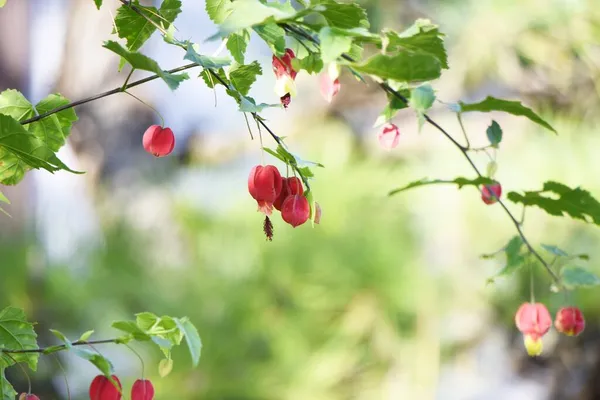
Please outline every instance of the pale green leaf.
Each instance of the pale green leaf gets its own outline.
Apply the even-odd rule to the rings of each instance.
[[[496,279],[494,278],[509,276],[511,275],[521,267],[524,265],[525,258],[521,251],[524,244],[520,236],[514,236],[507,244],[504,248],[504,252],[506,257],[506,264],[492,277],[488,279],[488,282],[491,283]],[[490,257],[485,255],[481,258],[488,258]]]
[[[230,34],[247,28],[251,28],[264,22],[268,19],[272,18],[276,21],[291,18],[296,14],[293,9],[279,7],[271,3],[264,3],[258,0],[237,0],[231,3],[231,12],[223,21],[219,28],[219,32],[211,38],[224,37]]]
[[[158,366],[159,374],[163,378],[170,374],[172,370],[173,366],[173,360],[169,358],[165,358],[160,361]]]
[[[440,180],[438,179],[432,180],[425,178],[420,180],[414,181],[400,188],[392,190],[388,194],[390,196],[413,188],[418,187],[437,184],[457,184],[459,189],[465,186],[473,186],[478,187],[482,185],[489,184],[493,183],[493,180],[483,177],[479,177],[474,179],[470,179],[459,177],[452,180]]]
[[[561,278],[562,282],[566,287],[568,289],[573,289],[581,287],[591,287],[600,285],[600,279],[597,275],[586,269],[581,267],[575,266],[566,266],[561,271]]]
[[[202,343],[196,327],[190,322],[188,318],[183,318],[175,320],[180,330],[184,334],[192,360],[192,363],[194,367],[198,365],[201,354]]]
[[[4,7],[6,5],[7,1],[8,0],[0,0],[0,8]],[[97,1],[102,1],[100,0],[94,0]]]
[[[422,113],[426,111],[431,108],[436,98],[435,93],[433,89],[430,84],[426,83],[415,88],[411,91],[409,103],[411,107],[418,111]]]
[[[221,24],[227,17],[231,13],[232,9],[232,4],[231,0],[206,0],[205,4],[205,8],[211,20],[217,24]]]
[[[68,347],[71,347],[71,341],[61,332],[57,330],[53,329],[49,329],[51,333],[61,341]]]
[[[33,324],[28,322],[24,313],[21,309],[10,306],[0,311],[0,347],[6,349],[17,350],[38,349],[37,336],[33,328]],[[5,368],[17,362],[25,362],[32,370],[36,370],[39,353],[14,353],[9,357],[3,354],[0,357],[0,368]]]
[[[113,366],[109,359],[98,353],[91,351],[87,349],[72,347],[70,351],[71,352],[81,358],[88,361],[97,367],[98,369],[103,375],[108,376],[112,375],[113,370]]]
[[[247,30],[244,30],[240,33],[234,33],[229,36],[226,45],[232,56],[235,61],[240,64],[244,64],[244,58],[247,46],[250,40],[250,36]]]
[[[352,38],[338,32],[335,28],[325,27],[319,31],[319,37],[321,48],[321,55],[323,63],[329,63],[337,60],[340,55],[349,51],[350,51],[352,44]]]
[[[94,332],[94,330],[89,330],[81,334],[80,339],[79,337],[78,341],[83,342],[89,341],[88,340]]]
[[[305,70],[307,73],[312,74],[320,72],[323,68],[324,64],[319,54],[317,53],[312,53],[301,59],[295,57],[292,61],[292,65],[295,71]]]
[[[185,54],[184,59],[194,62],[203,67],[203,68],[216,69],[230,65],[231,61],[229,57],[215,57],[207,56],[199,54],[192,44],[188,44],[186,55]]]
[[[324,17],[329,26],[345,29],[348,29],[360,27],[368,28],[369,24],[366,12],[360,5],[354,2],[346,3],[342,3],[332,0],[324,0],[319,2],[313,9]]]
[[[360,64],[351,64],[356,71],[373,75],[382,79],[390,79],[401,82],[414,82],[431,80],[439,77],[441,73],[441,69],[440,62],[434,57],[427,54],[403,52],[393,56],[381,54],[374,55]]]
[[[5,369],[0,367],[0,396],[2,396],[0,400],[14,400],[17,393],[14,389],[10,382],[6,379],[5,374]]]

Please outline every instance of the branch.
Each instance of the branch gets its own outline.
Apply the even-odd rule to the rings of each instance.
[[[536,250],[532,246],[526,237],[518,221],[501,199],[496,199],[511,220],[523,242],[526,246],[528,250],[545,268],[557,285],[562,286],[559,279],[550,266]],[[426,114],[423,115],[427,122],[438,130],[458,148],[479,177],[483,176],[468,153],[469,148],[464,146],[459,143],[443,128]],[[285,30],[309,41],[318,46],[320,45],[319,39],[314,37],[303,30],[283,22],[280,26]],[[378,84],[384,91],[392,95],[408,106],[410,101],[404,96],[384,82]],[[345,60],[351,62],[357,62],[354,58],[345,53],[340,56]]]
[[[67,346],[63,344],[64,345],[51,346],[43,348],[31,349],[14,349],[16,350],[8,349],[0,349],[0,353],[12,354],[29,353],[44,353],[49,349],[56,349],[57,351],[61,351],[67,349]],[[113,339],[109,339],[90,341],[77,341],[70,344],[73,346],[79,346],[100,344],[115,343],[119,340],[115,338]]]

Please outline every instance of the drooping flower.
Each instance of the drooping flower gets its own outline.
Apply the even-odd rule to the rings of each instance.
[[[40,400],[40,399],[37,395],[33,394],[22,393],[19,397],[19,400]]]
[[[163,128],[158,125],[151,125],[145,132],[143,136],[143,148],[149,153],[157,157],[162,157],[171,153],[175,144],[175,138],[171,128]]]
[[[292,60],[295,59],[295,54],[289,47],[281,58],[273,54],[272,61],[273,70],[276,77],[275,92],[278,96],[284,108],[287,108],[291,101],[291,97],[296,96],[296,91],[295,78],[297,74],[292,65]]]
[[[301,195],[290,195],[284,200],[282,207],[281,212],[283,220],[294,227],[299,226],[303,224],[309,219],[310,213],[310,206],[308,201],[305,196]]]
[[[501,196],[502,192],[502,188],[500,183],[494,181],[494,183],[483,186],[481,190],[481,196],[482,200],[485,204],[490,205],[496,203]]]
[[[154,388],[150,380],[139,379],[134,382],[132,387],[131,394],[131,400],[154,400]]]
[[[581,311],[578,307],[564,307],[557,312],[554,325],[556,329],[560,332],[565,334],[569,336],[577,336],[584,330],[585,326],[585,321],[583,315]]]
[[[341,88],[339,77],[340,72],[339,67],[336,63],[331,63],[327,71],[322,73],[320,77],[320,90],[322,95],[329,104],[333,99],[339,92]]]
[[[299,178],[295,177],[291,177],[287,178],[282,178],[282,191],[273,204],[276,209],[280,211],[283,203],[288,196],[292,195],[303,194],[303,189],[302,182]]]
[[[280,173],[275,166],[271,165],[261,166],[263,165],[258,165],[253,167],[248,178],[248,189],[250,194],[258,202],[258,210],[268,216],[272,213],[274,203],[282,191],[283,183]]]
[[[400,134],[398,127],[392,123],[387,123],[383,128],[378,135],[379,142],[381,146],[385,149],[390,150],[394,148],[399,144],[399,140]]]
[[[90,386],[89,391],[90,400],[120,400],[122,396],[121,392],[122,388],[121,384],[117,376],[113,375],[111,377],[119,387],[118,390],[113,384],[109,379],[109,378],[103,375],[99,375],[95,377]]]
[[[541,354],[543,347],[541,339],[548,331],[552,324],[552,319],[550,314],[545,305],[541,303],[524,303],[519,308],[515,316],[515,322],[518,329],[524,336],[524,343],[527,351],[530,356],[537,356]]]

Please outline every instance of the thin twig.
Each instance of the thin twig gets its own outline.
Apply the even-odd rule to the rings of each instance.
[[[67,349],[67,346],[63,344],[63,345],[44,347],[45,348],[27,349],[0,349],[0,353],[9,354],[32,353],[43,353],[50,348],[55,348],[60,351]],[[114,338],[115,339],[109,339],[90,341],[77,341],[70,344],[73,346],[81,346],[99,344],[116,343],[118,339]]]

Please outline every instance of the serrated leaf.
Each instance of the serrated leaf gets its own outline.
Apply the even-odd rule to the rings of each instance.
[[[172,370],[173,366],[173,360],[169,358],[165,358],[160,361],[158,367],[159,375],[163,378],[170,374]]]
[[[94,330],[89,330],[81,334],[80,339],[79,337],[78,341],[83,342],[89,341],[88,340],[94,332]]]
[[[183,332],[192,359],[192,363],[195,368],[198,364],[200,359],[201,353],[202,343],[200,337],[196,328],[187,318],[183,318],[179,319],[174,319],[180,331]]]
[[[265,42],[270,48],[273,53],[278,56],[282,56],[285,52],[286,47],[285,36],[285,30],[275,23],[268,23],[253,27],[253,29]]]
[[[217,57],[207,56],[199,54],[192,44],[188,44],[186,55],[183,58],[196,63],[204,68],[213,69],[217,69],[222,67],[227,66],[232,62],[228,57]]]
[[[485,177],[479,177],[474,179],[470,179],[459,177],[452,180],[440,180],[438,179],[432,180],[425,178],[420,180],[414,181],[400,188],[392,190],[388,194],[389,196],[417,187],[438,184],[457,184],[459,189],[465,186],[474,186],[478,187],[482,185],[489,184],[493,183],[493,180]]]
[[[244,57],[250,37],[246,29],[240,34],[234,33],[229,36],[226,45],[232,56],[235,61],[240,64],[244,64]]]
[[[529,108],[523,105],[518,101],[512,101],[495,98],[489,95],[486,99],[478,103],[471,103],[471,104],[459,102],[462,112],[468,112],[477,111],[481,112],[502,111],[518,116],[524,116],[547,129],[556,133],[555,129]]]
[[[200,76],[204,81],[209,88],[213,88],[220,83],[222,86],[222,82],[214,77],[210,71],[205,68],[200,74]],[[211,70],[214,72],[225,82],[229,85],[229,80],[224,71],[223,68],[216,70]]]
[[[144,329],[140,328],[136,322],[132,321],[116,321],[112,323],[112,327],[119,330],[127,333],[131,335],[135,340],[142,341],[147,341],[152,338],[146,333]]]
[[[586,190],[579,188],[573,189],[563,184],[551,181],[546,181],[541,191],[527,191],[522,194],[515,192],[508,193],[508,199],[515,203],[520,203],[526,206],[537,206],[551,215],[558,216],[570,215],[573,218],[600,225],[600,203]]]
[[[14,400],[17,393],[14,389],[10,382],[6,379],[5,374],[5,369],[0,367],[0,396],[2,396],[0,400]]]
[[[410,28],[399,34],[393,31],[385,32],[387,40],[387,51],[397,51],[401,48],[411,52],[427,54],[431,55],[438,59],[443,69],[448,69],[448,65],[447,56],[443,40],[443,34],[439,32],[437,25],[431,24],[429,20],[418,19]]]
[[[358,27],[369,28],[369,23],[366,12],[359,4],[353,2],[351,3],[341,3],[331,0],[318,1],[317,7],[313,9],[325,18],[329,26],[345,29],[358,28]]]
[[[335,61],[342,54],[350,51],[352,44],[352,38],[340,33],[331,27],[324,27],[319,31],[319,36],[321,51],[321,56],[324,63],[329,63]]]
[[[500,142],[501,142],[503,134],[502,130],[499,124],[494,120],[492,120],[492,122],[490,126],[486,129],[486,134],[489,141],[492,146],[497,147]]]
[[[28,322],[24,313],[21,309],[10,306],[0,311],[0,347],[13,350],[17,350],[38,349],[37,336],[33,328],[33,324]],[[3,354],[0,355],[0,369],[5,368],[17,362],[26,362],[30,368],[35,371],[37,367],[37,362],[39,357],[39,353],[14,353],[9,357]]]
[[[581,287],[591,287],[595,286],[600,285],[600,279],[597,275],[586,269],[581,267],[575,266],[566,266],[561,271],[561,278],[562,282],[566,287],[568,289],[573,289]]]
[[[36,115],[31,104],[19,91],[13,89],[9,89],[0,93],[0,113],[11,117],[18,121],[22,121]]]
[[[415,88],[411,91],[410,98],[409,102],[411,107],[418,111],[422,113],[426,111],[431,108],[436,98],[435,93],[433,89],[430,84],[426,83]]]
[[[295,57],[292,61],[292,65],[295,71],[305,70],[307,73],[312,74],[320,72],[323,68],[324,64],[320,56],[320,54],[316,53],[312,53],[301,59]]]
[[[374,55],[360,64],[352,64],[352,68],[359,72],[366,73],[384,79],[390,79],[401,82],[413,82],[426,81],[438,78],[441,73],[441,69],[440,62],[433,56],[426,54],[404,52],[392,56],[381,54]]]
[[[161,69],[156,61],[144,55],[137,52],[131,52],[122,47],[120,44],[114,41],[106,41],[102,46],[124,58],[133,68],[153,72],[157,74],[172,90],[176,89],[182,81],[190,77],[185,73],[179,74],[171,74]]]
[[[109,359],[98,353],[90,351],[90,350],[72,347],[70,351],[71,352],[81,358],[88,361],[98,368],[99,371],[104,375],[108,377],[112,375],[113,370],[113,366]]]
[[[18,122],[14,119],[6,115],[0,114],[0,183],[5,184],[16,184],[21,179],[27,167],[39,169],[41,168],[53,172],[63,169],[75,173],[79,173],[68,168],[42,140],[33,134],[29,132]]]
[[[232,8],[232,4],[231,0],[206,0],[205,4],[205,8],[210,19],[217,24],[221,24],[227,17],[231,12]]]
[[[259,25],[271,18],[275,21],[288,19],[295,15],[295,10],[293,9],[279,7],[274,3],[264,3],[258,0],[237,0],[231,3],[231,11],[220,25],[218,33],[208,39],[214,39],[220,37],[225,37],[232,33]]]
[[[255,61],[250,64],[246,65],[235,65],[230,68],[229,72],[229,76],[231,83],[236,90],[243,95],[247,95],[249,91],[252,84],[256,81],[256,77],[262,74],[262,70],[259,63]]]
[[[488,279],[488,282],[493,282],[495,278],[507,276],[511,275],[517,270],[524,264],[525,258],[521,251],[524,244],[520,236],[514,236],[507,244],[504,248],[504,252],[506,256],[506,262],[505,266],[496,273],[492,278]]]
[[[166,31],[181,11],[181,0],[163,0],[159,11],[154,7],[141,6],[136,0],[133,5],[144,15],[144,17],[127,5],[122,5],[118,10],[115,19],[116,30],[119,37],[125,39],[128,51],[137,51],[151,36],[156,30],[155,24],[162,26]]]
[[[73,124],[78,118],[75,112],[74,108],[68,108],[34,123],[28,124],[28,130],[43,140],[53,151],[57,151],[66,143],[66,139],[69,135]],[[49,111],[65,105],[70,104],[68,99],[59,94],[51,94],[39,102],[35,107],[39,114],[43,114]]]

